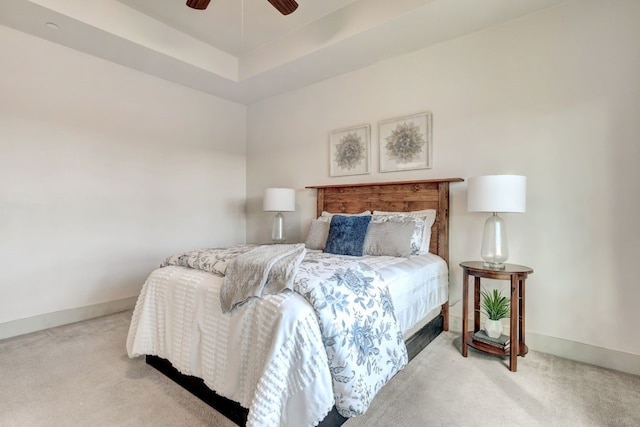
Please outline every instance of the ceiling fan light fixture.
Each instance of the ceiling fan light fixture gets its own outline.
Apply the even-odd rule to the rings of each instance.
[[[282,15],[287,15],[293,12],[297,9],[298,5],[297,1],[291,0],[268,0]]]
[[[298,7],[298,3],[294,0],[268,0],[270,4],[274,6],[282,15],[287,15],[295,11]],[[191,8],[199,10],[203,10],[206,9],[210,2],[210,0],[187,0],[186,5]]]
[[[191,8],[201,10],[205,10],[210,2],[210,0],[187,0],[186,5]]]

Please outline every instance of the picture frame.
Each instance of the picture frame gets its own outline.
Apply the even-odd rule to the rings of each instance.
[[[389,172],[432,168],[432,112],[422,112],[415,114],[379,121],[379,138],[380,172]]]
[[[331,131],[329,135],[329,176],[334,177],[341,176],[367,174],[370,173],[370,140],[371,128],[369,124],[360,125]]]

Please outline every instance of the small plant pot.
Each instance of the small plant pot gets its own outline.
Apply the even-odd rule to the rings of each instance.
[[[487,319],[484,328],[487,335],[492,338],[498,338],[502,335],[503,328],[502,324],[500,320],[495,320]]]

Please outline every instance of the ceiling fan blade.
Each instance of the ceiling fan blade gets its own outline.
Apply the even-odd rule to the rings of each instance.
[[[287,15],[293,12],[297,9],[298,5],[297,1],[291,0],[268,0],[282,15]]]
[[[206,9],[208,5],[210,2],[210,0],[187,0],[186,4],[187,6],[195,9],[202,10]]]

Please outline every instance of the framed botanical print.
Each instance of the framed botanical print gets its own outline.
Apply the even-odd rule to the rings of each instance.
[[[333,177],[338,176],[365,174],[370,173],[370,124],[357,126],[331,131],[329,139],[329,175]]]
[[[386,172],[432,168],[432,113],[425,112],[386,120],[379,122],[379,136],[380,172]]]

